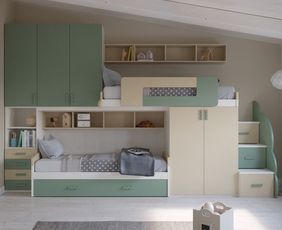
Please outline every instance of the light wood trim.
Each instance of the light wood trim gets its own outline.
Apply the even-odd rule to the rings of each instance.
[[[34,148],[7,148],[9,149],[5,149],[5,159],[30,159],[35,155],[37,154],[37,150]]]

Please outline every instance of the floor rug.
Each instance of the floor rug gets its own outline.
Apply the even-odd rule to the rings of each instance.
[[[33,230],[192,230],[193,226],[192,222],[176,222],[168,221],[150,222],[152,221],[147,222],[115,221],[108,221],[86,222],[52,222],[38,221],[33,228]]]

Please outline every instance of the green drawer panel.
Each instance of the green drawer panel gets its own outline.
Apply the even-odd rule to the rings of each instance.
[[[31,188],[31,181],[29,180],[5,180],[5,190],[30,190]]]
[[[202,106],[209,107],[216,106],[218,103],[218,89],[217,91],[218,84],[217,79],[212,77],[197,77],[197,95],[195,96],[143,96],[143,105],[146,106],[159,106],[182,107],[198,107]]]
[[[256,169],[262,168],[266,168],[266,148],[239,148],[239,169],[253,169],[258,168]]]
[[[28,159],[6,159],[5,162],[5,169],[31,169],[31,161]]]
[[[167,180],[150,180],[152,179],[144,180],[115,180],[111,179],[103,180],[91,180],[87,179],[79,180],[54,180],[50,179],[42,180],[34,180],[34,196],[102,196],[100,197],[115,196],[167,196]]]

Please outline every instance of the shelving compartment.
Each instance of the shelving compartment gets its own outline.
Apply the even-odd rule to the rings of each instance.
[[[134,128],[134,112],[104,112],[104,127],[107,128]]]
[[[149,111],[143,112],[143,111],[141,112],[135,112],[135,127],[138,128],[164,128],[164,112],[158,111],[152,111],[154,112]]]
[[[34,108],[7,108],[6,110],[6,114],[7,128],[18,128],[22,127],[26,128],[35,127],[36,123],[36,109]]]
[[[43,112],[43,128],[72,128],[73,126],[72,122],[73,120],[73,113],[71,112],[67,112],[61,111],[63,112]],[[63,121],[65,118],[62,117],[65,115],[67,115],[68,119],[68,125],[65,124],[64,126]]]
[[[132,61],[133,57],[134,57],[133,53],[133,45],[127,44],[122,44],[114,45],[116,44],[113,44],[109,45],[105,45],[105,61],[108,62],[128,62]],[[128,58],[128,53],[131,46],[132,50],[132,53],[131,58]],[[124,60],[122,60],[122,56],[123,50],[127,53]]]
[[[169,62],[192,62],[196,61],[196,46],[194,45],[166,45],[166,61]]]
[[[78,122],[85,121],[90,123],[90,126],[88,128],[103,128],[103,112],[74,112],[74,128],[80,128]],[[79,114],[89,114],[89,119],[84,119],[79,118]],[[86,128],[88,127],[84,127]]]
[[[205,45],[197,45],[197,61],[200,62],[225,62],[226,60],[226,45],[217,45],[209,44]]]
[[[135,45],[135,61],[140,62],[161,62],[165,61],[165,45],[159,45],[150,44],[146,45]],[[148,56],[149,55],[146,55],[149,51],[152,52],[152,59],[150,60],[146,57],[145,60],[138,60],[137,57],[140,53],[142,53],[146,56]]]

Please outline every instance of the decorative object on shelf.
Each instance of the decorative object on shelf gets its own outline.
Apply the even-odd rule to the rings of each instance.
[[[57,127],[58,118],[56,117],[50,117],[50,122],[52,123],[52,127]]]
[[[125,49],[122,49],[121,58],[122,61],[126,61],[127,53]]]
[[[16,135],[17,137],[16,132],[12,132],[11,134],[10,143],[10,147],[17,147],[17,140]]]
[[[143,52],[139,52],[136,57],[136,60],[139,61],[146,61],[146,56]]]
[[[152,128],[155,127],[153,123],[151,121],[147,120],[143,121],[142,121],[137,124],[136,127],[148,128]]]
[[[211,47],[204,49],[201,54],[200,59],[202,61],[208,61],[213,60],[213,48],[209,48]]]
[[[282,69],[277,71],[272,75],[271,80],[271,82],[273,86],[274,87],[278,89],[282,90]]]
[[[62,118],[62,126],[65,128],[71,128],[71,114],[69,113],[63,113]]]
[[[146,60],[151,61],[155,60],[154,59],[154,56],[151,50],[148,50],[146,53]]]
[[[36,120],[34,116],[32,115],[28,116],[27,116],[25,120],[26,125],[32,127],[34,127],[36,124]]]

